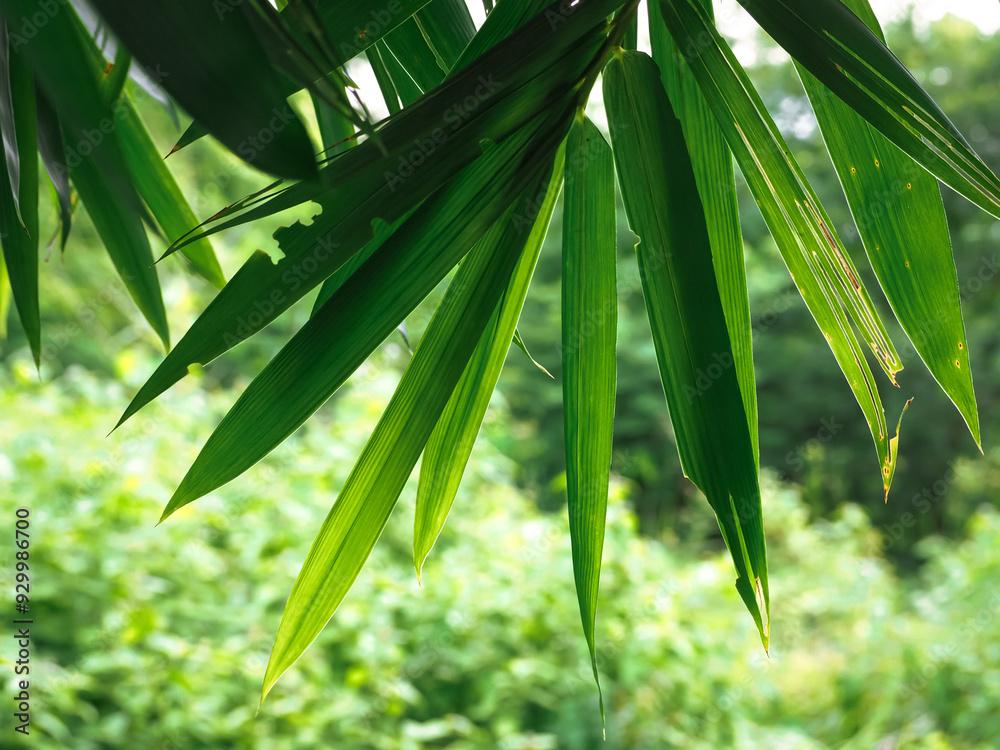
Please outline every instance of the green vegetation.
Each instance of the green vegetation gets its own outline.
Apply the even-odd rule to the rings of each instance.
[[[17,497],[29,486],[33,497],[35,579],[34,730],[29,740],[4,747],[86,750],[121,748],[522,748],[868,748],[889,737],[889,746],[929,750],[991,748],[1000,728],[1000,658],[997,653],[1000,514],[986,506],[969,515],[967,540],[929,539],[919,548],[928,561],[920,579],[900,581],[880,552],[880,538],[856,504],[812,525],[798,490],[764,476],[776,627],[768,659],[749,618],[732,618],[738,602],[725,551],[717,544],[664,545],[639,535],[622,480],[612,482],[599,617],[598,657],[608,717],[605,744],[573,587],[568,522],[564,514],[546,514],[509,485],[512,464],[493,447],[509,440],[502,409],[492,414],[444,532],[416,585],[411,557],[414,477],[377,550],[335,619],[254,717],[259,684],[285,598],[318,523],[395,384],[393,370],[366,370],[346,394],[246,477],[159,527],[152,526],[182,458],[235,395],[186,386],[107,442],[107,402],[121,402],[127,390],[76,369],[54,383],[38,384],[23,359],[0,382],[0,431],[15,435],[0,462],[0,496]],[[948,499],[968,504],[1000,469],[1000,452],[985,461],[960,461]]]

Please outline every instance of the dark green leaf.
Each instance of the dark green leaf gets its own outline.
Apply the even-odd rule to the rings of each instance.
[[[758,451],[757,406],[753,361],[750,311],[732,153],[691,72],[669,34],[656,3],[649,5],[649,22],[652,56],[661,70],[661,77],[669,98],[682,124],[707,222],[715,271],[733,349],[734,361],[756,456]],[[711,15],[711,0],[700,0],[707,14]]]
[[[153,142],[127,93],[124,93],[116,108],[119,135],[124,157],[138,191],[169,240],[182,236],[198,223],[196,218],[165,162],[159,155]],[[225,285],[225,278],[209,240],[205,238],[185,246],[181,251],[197,272],[216,287],[221,288]]]
[[[411,18],[387,35],[384,41],[386,45],[423,93],[429,91],[443,81],[446,71],[442,69],[415,19]]]
[[[81,159],[77,165],[70,168],[70,177],[118,273],[139,309],[162,341],[165,349],[169,350],[170,343],[168,325],[150,244],[140,215],[128,210],[118,199],[106,175],[94,159]]]
[[[67,163],[71,168],[81,161],[94,162],[101,173],[105,188],[127,211],[144,216],[148,213],[133,187],[121,153],[114,114],[102,93],[100,83],[103,78],[104,63],[94,43],[72,5],[60,3],[57,14],[45,12],[50,6],[41,0],[0,0],[0,10],[7,19],[21,20],[37,13],[47,18],[47,23],[34,27],[36,32],[30,39],[17,34],[10,35],[12,49],[23,54],[48,101],[56,106],[65,146],[64,153]]]
[[[376,46],[382,54],[382,60],[391,79],[394,88],[403,107],[406,107],[423,95],[423,90],[414,80],[408,71],[400,62],[392,50],[385,43],[381,42]]]
[[[7,61],[7,69],[0,74],[8,83],[9,103],[12,107],[9,120],[5,115],[2,124],[5,148],[17,148],[17,154],[0,162],[0,240],[15,304],[36,365],[40,366],[41,344],[39,302],[38,248],[39,238],[38,201],[37,138],[33,79],[22,54],[11,48]],[[12,161],[20,173],[16,181],[6,172]],[[19,197],[12,192],[14,183],[18,186]]]
[[[308,226],[297,223],[274,234],[284,255],[276,264],[261,251],[244,264],[143,387],[123,415],[122,421],[183,377],[192,363],[205,364],[268,324],[350,258],[372,238],[372,221],[379,219],[392,224],[478,156],[482,139],[501,141],[542,111],[569,107],[577,85],[601,48],[606,30],[605,15],[617,0],[583,0],[556,32],[543,15],[523,28],[520,32],[410,107],[389,119],[379,133],[379,145],[371,139],[347,151],[324,168],[324,178],[332,187],[321,193],[311,184],[299,183],[228,218],[193,238],[314,199],[324,208]],[[458,112],[471,113],[465,102],[469,96],[479,103],[474,117],[463,118]]]
[[[415,19],[434,54],[441,69],[446,72],[450,71],[476,33],[476,29],[466,4],[463,0],[433,0],[415,15]]]
[[[15,116],[10,77],[11,53],[9,45],[6,22],[0,17],[0,128],[3,138],[3,145],[11,193],[19,223],[23,223],[20,216],[19,199],[20,171],[20,157],[17,142],[17,134],[15,126]]]
[[[657,356],[658,365],[684,474],[703,492],[715,512],[738,573],[736,585],[759,630],[766,649],[769,637],[769,604],[767,571],[758,473],[738,379],[733,368],[733,357],[725,314],[718,289],[706,222],[682,129],[671,108],[655,63],[644,53],[626,52],[615,55],[604,70],[604,93],[619,180],[629,223],[640,240],[636,247],[645,300]]]
[[[365,54],[373,71],[387,109],[391,115],[401,111],[400,103],[393,79],[388,70],[382,55],[392,56],[391,52],[385,49],[383,43],[377,43],[366,50]]]
[[[35,86],[38,150],[57,195],[61,229],[61,249],[65,249],[72,222],[72,201],[65,152],[58,115],[48,101],[40,87]]]
[[[239,7],[194,0],[174,0],[168,3],[143,4],[113,0],[94,0],[94,5],[124,45],[147,68],[161,73],[160,83],[188,113],[229,149],[256,168],[286,177],[307,178],[316,175],[315,150],[301,121],[286,100],[286,88],[270,63],[244,12]]]

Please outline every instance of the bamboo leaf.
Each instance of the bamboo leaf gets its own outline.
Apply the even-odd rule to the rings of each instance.
[[[31,39],[11,33],[11,47],[24,56],[39,86],[50,103],[58,103],[59,121],[65,144],[64,157],[70,166],[77,162],[94,162],[101,173],[105,189],[129,211],[138,215],[146,215],[146,209],[134,189],[121,153],[113,112],[102,94],[100,83],[104,71],[97,68],[98,56],[93,42],[72,4],[59,5],[59,13],[47,14],[38,0],[0,0],[0,10],[7,19],[22,19],[41,12],[48,19]]]
[[[326,74],[364,52],[423,7],[431,0],[361,0],[349,3],[322,2],[315,4],[316,19],[322,27],[325,48],[330,54]],[[188,127],[171,151],[173,153],[206,135],[208,131],[196,121]],[[301,87],[289,80],[284,85],[283,94],[290,97]],[[284,16],[295,9],[282,10],[280,15]]]
[[[975,153],[964,137],[877,35],[840,0],[739,0],[765,30],[797,61],[892,142],[947,185],[990,214],[1000,217],[1000,181]]]
[[[538,370],[549,377],[554,379],[551,373],[537,360],[533,356],[529,351],[520,334],[518,329],[516,327],[513,333],[513,343],[528,359]]]
[[[737,588],[757,625],[766,649],[769,637],[769,597],[761,503],[756,462],[733,359],[727,324],[716,280],[707,226],[681,125],[673,113],[655,63],[642,52],[618,52],[604,69],[604,95],[619,181],[630,226],[639,239],[636,249],[647,312],[652,330],[658,365],[684,474],[704,493],[717,517],[738,574]]]
[[[394,88],[403,107],[407,107],[423,95],[424,91],[416,82],[394,53],[385,42],[377,45],[382,55],[382,60],[393,84]]]
[[[547,11],[546,19],[552,27],[560,25],[564,18],[560,12],[567,10],[565,4],[551,3],[546,0],[506,0],[489,13],[485,21],[450,70],[449,75],[453,75],[475,61],[485,53],[512,35],[530,20]],[[614,12],[612,7],[607,14]]]
[[[969,359],[968,342],[961,310],[959,287],[945,212],[937,181],[799,65],[798,71],[811,102],[863,242],[871,265],[899,322],[929,370],[962,414],[977,444],[980,444],[980,429]],[[883,42],[882,31],[866,0],[844,0]]]
[[[415,20],[433,52],[441,69],[446,72],[450,71],[472,39],[477,31],[466,3],[462,0],[432,0],[427,6],[415,15]]]
[[[246,211],[191,237],[198,237],[313,199],[323,208],[307,227],[299,222],[274,233],[284,256],[276,263],[260,251],[243,265],[147,381],[126,410],[120,423],[184,376],[192,363],[206,364],[269,323],[348,260],[372,238],[372,222],[378,218],[391,225],[476,158],[482,139],[501,141],[540,113],[568,107],[577,87],[606,39],[606,14],[617,0],[582,0],[556,32],[544,16],[535,19],[516,34],[416,103],[388,120],[379,133],[380,145],[369,139],[339,156],[322,173],[330,188],[319,192],[312,183],[299,183],[260,202],[255,198],[245,204]],[[479,102],[474,117],[463,118],[458,112],[470,112],[463,103],[470,97]]]
[[[37,121],[37,135],[38,147],[43,163],[55,190],[58,202],[61,232],[61,250],[65,249],[72,223],[72,201],[65,152],[58,115],[45,96],[41,88],[35,85],[35,101]]]
[[[178,0],[150,5],[109,0],[94,0],[94,5],[122,43],[148,69],[167,71],[160,83],[184,109],[236,155],[261,170],[286,177],[307,178],[316,176],[315,150],[299,117],[285,100],[286,90],[276,70],[270,66],[265,51],[250,25],[247,15],[238,7],[220,7],[200,0]]]
[[[386,66],[383,56],[383,52],[387,55],[393,54],[385,49],[383,44],[377,43],[365,51],[366,58],[371,66],[387,109],[391,115],[400,111],[400,102],[393,79]]]
[[[314,302],[311,314],[315,315],[319,310],[343,285],[382,245],[413,213],[412,210],[403,218],[391,226],[380,220],[374,221],[373,238],[325,280]]]
[[[616,285],[616,209],[614,185],[614,158],[610,148],[594,124],[580,112],[567,139],[562,248],[562,375],[568,509],[575,582],[584,631],[599,692],[602,721],[605,715],[595,649],[595,629],[611,463],[616,387],[617,290]]]
[[[422,92],[430,91],[442,82],[445,75],[414,17],[409,19],[391,32],[384,40],[386,45]]]
[[[70,168],[70,176],[98,234],[119,275],[140,311],[160,338],[166,350],[170,347],[168,324],[148,236],[139,214],[132,212],[119,200],[107,176],[93,159],[81,159],[77,165]]]
[[[524,244],[525,226],[518,228],[503,219],[521,210],[545,190],[548,180],[544,179],[505,214],[464,261],[419,345],[397,389],[316,538],[289,597],[264,678],[261,700],[322,630],[352,586],[374,546],[430,434],[460,378],[479,339],[508,282]],[[550,176],[535,163],[529,168],[537,175]]]
[[[649,4],[649,24],[652,56],[661,71],[661,77],[669,98],[678,114],[689,150],[708,227],[714,267],[733,349],[734,365],[740,385],[756,458],[758,450],[757,404],[753,362],[751,320],[732,153],[693,76],[667,29],[656,3]],[[700,0],[706,14],[711,18],[711,0]]]
[[[12,300],[10,282],[2,252],[0,254],[0,340],[6,340],[8,333],[8,321],[10,305]]]
[[[246,390],[210,438],[167,505],[163,517],[233,479],[277,446],[315,412],[449,271],[516,198],[533,176],[528,165],[554,151],[547,146],[554,123],[537,123],[488,150],[451,185],[422,207],[369,258],[299,331]]]
[[[746,74],[728,46],[699,7],[688,0],[664,0],[660,4],[664,19],[678,47],[685,52],[686,60],[745,177],[785,263],[806,304],[823,333],[864,414],[876,447],[885,493],[889,488],[896,465],[891,451],[887,425],[875,382],[851,325],[851,318],[891,381],[903,366],[833,225],[798,166]]]
[[[0,131],[2,131],[4,152],[11,193],[18,221],[23,226],[20,215],[19,200],[20,168],[20,156],[18,147],[13,98],[11,88],[11,54],[6,22],[0,17]]]
[[[119,137],[124,158],[139,193],[169,240],[182,236],[198,223],[194,213],[169,169],[158,153],[154,143],[136,110],[127,92],[122,94],[117,108]],[[219,289],[225,286],[225,278],[210,242],[206,237],[184,247],[181,251],[199,274]]]
[[[11,48],[0,75],[7,83],[8,104],[12,109],[2,117],[3,139],[7,158],[0,161],[0,240],[14,303],[26,335],[36,367],[40,366],[41,348],[41,325],[39,307],[39,287],[38,250],[39,234],[38,203],[37,136],[33,78],[23,55]],[[8,173],[11,163],[17,171],[16,178]],[[17,150],[12,156],[9,151],[10,147]]]
[[[425,560],[441,532],[450,511],[509,349],[512,334],[517,341],[516,326],[552,215],[561,185],[564,149],[560,149],[556,157],[553,179],[549,181],[547,191],[536,206],[525,206],[523,213],[514,212],[511,217],[511,226],[519,232],[529,226],[522,253],[502,300],[480,339],[470,361],[427,442],[422,459],[416,501],[414,528],[414,562],[418,581]]]

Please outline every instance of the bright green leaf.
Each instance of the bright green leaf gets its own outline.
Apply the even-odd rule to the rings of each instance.
[[[401,381],[312,546],[289,597],[264,678],[262,701],[279,677],[295,662],[334,614],[363,567],[431,433],[454,390],[510,278],[532,223],[514,224],[513,217],[532,210],[547,188],[550,173],[538,169],[537,162],[530,170],[543,178],[516,203],[512,204],[462,264],[408,366]]]
[[[811,102],[874,271],[899,322],[937,382],[956,405],[979,445],[980,430],[969,360],[968,344],[961,309],[958,281],[945,212],[937,181],[845,104],[800,65],[798,71]],[[881,29],[866,0],[845,0],[881,40]]]
[[[516,326],[553,212],[560,188],[564,153],[561,148],[556,157],[554,173],[558,179],[551,180],[546,193],[536,207],[529,207],[526,214],[513,213],[512,224],[531,224],[521,256],[501,303],[479,341],[469,363],[428,441],[423,455],[417,492],[414,527],[414,565],[419,580],[424,561],[438,538],[450,511],[509,349],[512,334],[517,342]]]
[[[964,137],[883,42],[842,0],[739,0],[765,30],[801,64],[890,140],[944,183],[990,214],[1000,217],[1000,181],[975,153]]]
[[[616,212],[613,153],[599,131],[581,112],[567,138],[562,246],[562,379],[568,508],[575,582],[586,641],[590,652],[594,676],[598,686],[602,719],[604,714],[595,643],[595,629],[610,474],[616,391],[617,290],[616,285]]]
[[[664,19],[679,48],[685,51],[687,61],[737,161],[797,288],[832,350],[866,418],[878,454],[884,489],[887,494],[896,465],[878,389],[850,322],[851,318],[893,384],[901,363],[855,267],[839,239],[833,225],[788,148],[746,74],[709,18],[690,0],[663,0],[660,4]]]

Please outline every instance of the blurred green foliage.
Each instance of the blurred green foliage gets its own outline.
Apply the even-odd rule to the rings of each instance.
[[[10,437],[0,464],[1,516],[10,519],[19,504],[31,508],[32,737],[10,743],[8,708],[4,709],[4,747],[97,749],[292,748],[871,748],[989,748],[1000,731],[1000,597],[994,585],[1000,570],[1000,514],[985,506],[969,518],[969,541],[926,540],[921,551],[930,561],[920,582],[900,582],[880,552],[881,538],[855,504],[811,525],[799,491],[765,476],[769,552],[774,572],[773,639],[768,658],[738,600],[727,555],[710,545],[679,550],[639,535],[622,480],[613,485],[598,623],[598,647],[609,717],[605,745],[573,588],[567,523],[563,514],[546,514],[510,485],[511,464],[495,447],[506,438],[502,414],[492,414],[447,528],[425,567],[423,589],[417,586],[410,557],[414,487],[410,487],[366,570],[324,633],[254,717],[263,669],[285,597],[319,523],[395,383],[393,368],[366,366],[348,392],[245,477],[152,527],[183,463],[235,394],[186,385],[105,440],[109,405],[125,398],[125,388],[75,368],[54,382],[37,383],[26,359],[0,380],[0,431]],[[957,463],[952,493],[970,498],[1000,475],[1000,453],[985,461]],[[0,649],[4,706],[12,696],[10,644]],[[11,545],[0,556],[5,591],[12,582]]]

